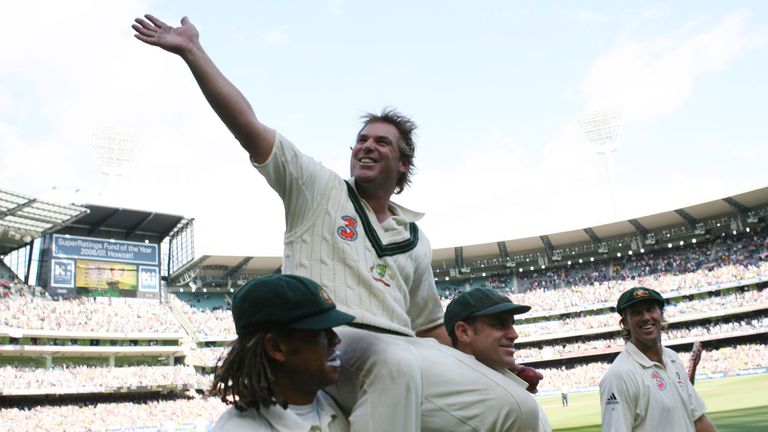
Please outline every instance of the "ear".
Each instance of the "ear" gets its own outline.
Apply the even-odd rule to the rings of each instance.
[[[400,174],[406,173],[410,167],[411,163],[410,161],[402,159],[400,159],[399,162],[399,168],[398,170]]]
[[[288,350],[283,340],[279,336],[271,332],[269,332],[264,334],[263,342],[265,351],[268,357],[280,363],[282,363],[286,361]]]
[[[471,343],[474,332],[470,325],[462,321],[460,321],[455,324],[454,329],[459,344],[465,343]]]

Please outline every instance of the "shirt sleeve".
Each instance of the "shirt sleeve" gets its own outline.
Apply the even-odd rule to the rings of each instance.
[[[286,232],[292,232],[311,220],[315,209],[329,184],[334,181],[343,181],[337,174],[325,167],[319,162],[304,154],[291,142],[276,132],[276,140],[271,154],[263,164],[258,164],[252,161],[253,166],[262,174],[272,189],[279,195],[283,202],[285,211]]]
[[[631,431],[637,411],[637,398],[639,388],[622,369],[610,367],[600,383],[599,389],[602,426],[602,431],[621,432]]]
[[[431,245],[426,237],[420,233],[419,243],[425,243],[419,246],[420,255],[416,258],[416,262],[414,268],[414,274],[409,294],[410,300],[408,307],[407,313],[411,321],[411,327],[414,332],[418,332],[430,329],[443,323],[443,316],[444,314],[437,291],[431,266]]]

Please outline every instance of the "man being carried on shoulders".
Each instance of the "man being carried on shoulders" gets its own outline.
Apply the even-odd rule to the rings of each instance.
[[[342,310],[357,316],[352,326],[340,329],[342,358],[341,381],[330,390],[349,415],[352,431],[515,431],[532,429],[538,419],[521,418],[510,408],[520,387],[478,362],[468,365],[450,345],[443,323],[443,314],[431,269],[431,244],[415,223],[422,216],[390,201],[410,183],[415,150],[413,121],[395,110],[366,115],[351,149],[350,166],[351,178],[346,180],[303,153],[293,143],[258,120],[250,104],[234,85],[226,79],[202,48],[196,28],[185,18],[175,28],[148,14],[133,25],[137,39],[179,55],[186,62],[208,102],[249,155],[250,160],[284,202],[285,223],[283,272],[309,277],[327,289]],[[480,405],[497,414],[492,418],[475,408]]]

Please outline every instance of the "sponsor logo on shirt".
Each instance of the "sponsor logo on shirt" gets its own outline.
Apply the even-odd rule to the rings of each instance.
[[[657,372],[652,372],[651,377],[655,382],[657,386],[660,391],[665,391],[667,387],[667,383],[666,382]]]
[[[615,406],[619,406],[620,402],[613,392],[611,393],[609,397],[606,399],[605,404],[606,407]]]
[[[342,240],[349,241],[355,241],[358,237],[357,229],[358,223],[354,217],[345,215],[340,218],[345,223],[337,228],[337,234]]]

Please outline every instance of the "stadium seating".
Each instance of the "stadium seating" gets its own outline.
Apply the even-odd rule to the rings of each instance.
[[[206,430],[225,408],[223,402],[200,397],[210,383],[212,369],[236,335],[224,295],[179,294],[162,303],[156,300],[117,298],[81,298],[55,301],[34,287],[12,287],[0,299],[0,424],[21,426],[7,430],[61,430],[63,425],[89,425],[81,430],[130,430],[137,427],[180,430]],[[516,344],[518,359],[543,371],[545,378],[539,386],[540,394],[552,394],[567,386],[572,392],[593,390],[613,358],[623,345],[613,307],[620,291],[641,284],[661,291],[667,299],[665,343],[680,352],[684,361],[694,339],[705,341],[706,350],[698,372],[701,379],[768,369],[768,288],[768,262],[766,250],[766,229],[734,237],[720,237],[693,245],[615,259],[608,259],[540,272],[526,272],[521,275],[498,274],[469,281],[454,280],[437,282],[445,303],[464,288],[486,286],[508,292],[512,301],[533,305],[532,311],[519,317],[516,327],[521,337]],[[67,396],[62,400],[54,398],[55,393]]]

